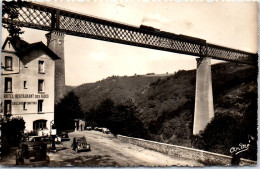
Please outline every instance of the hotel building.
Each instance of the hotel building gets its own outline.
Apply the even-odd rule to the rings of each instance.
[[[1,90],[2,94],[1,101],[1,117],[7,118],[19,116],[23,118],[26,126],[25,130],[29,131],[41,129],[50,129],[51,121],[54,121],[54,116],[55,74],[55,60],[60,59],[57,55],[45,45],[41,42],[34,43],[30,44],[20,39],[13,39],[8,37],[5,41],[2,47],[1,58],[1,83],[2,81]]]

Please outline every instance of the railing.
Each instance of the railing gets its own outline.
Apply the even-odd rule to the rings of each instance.
[[[258,53],[251,53],[207,43],[206,40],[183,35],[179,35],[172,33],[161,31],[151,27],[143,26],[137,27],[115,22],[81,14],[44,5],[28,2],[17,2],[20,6],[12,9],[12,5],[4,5],[2,9],[10,9],[18,13],[18,18],[13,20],[9,19],[8,15],[3,15],[2,20],[4,24],[12,23],[19,26],[49,31],[55,30],[64,32],[65,34],[95,39],[124,44],[160,50],[203,57],[211,57],[214,59],[257,65]]]

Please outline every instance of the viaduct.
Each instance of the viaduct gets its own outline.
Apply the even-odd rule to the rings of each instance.
[[[195,97],[195,106],[194,119],[193,134],[197,134],[206,127],[206,126],[214,116],[213,97],[212,91],[211,68],[211,59],[215,59],[254,65],[257,65],[258,53],[251,53],[239,50],[229,48],[208,43],[204,40],[188,36],[171,33],[158,30],[151,27],[143,26],[137,27],[84,15],[69,11],[30,2],[21,2],[10,2],[3,6],[3,10],[7,9],[15,11],[18,13],[18,18],[12,19],[6,15],[2,15],[2,22],[6,24],[11,23],[23,27],[48,31],[46,35],[48,47],[56,53],[61,59],[56,62],[55,73],[55,102],[57,103],[62,98],[65,85],[64,49],[64,36],[65,34],[88,38],[141,47],[184,54],[200,57],[197,60],[196,86]],[[18,7],[13,5],[14,3],[18,3]]]

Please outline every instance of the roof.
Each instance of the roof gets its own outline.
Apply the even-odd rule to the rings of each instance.
[[[3,45],[2,49],[4,49],[8,41],[10,41],[15,50],[17,55],[20,57],[25,56],[23,55],[27,54],[33,50],[37,49],[41,49],[45,51],[49,56],[55,60],[58,59],[60,59],[60,57],[58,56],[42,42],[31,43],[31,44],[25,41],[20,39],[21,38],[15,38],[7,37]]]
[[[2,49],[4,49],[8,41],[10,41],[15,50],[15,51],[19,51],[28,46],[30,44],[26,42],[27,41],[22,40],[19,38],[15,38],[7,37],[2,47]]]

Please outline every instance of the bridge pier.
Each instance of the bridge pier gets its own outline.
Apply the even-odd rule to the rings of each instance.
[[[57,31],[51,31],[45,35],[47,39],[47,46],[60,57],[60,59],[55,61],[55,104],[56,104],[64,97],[65,85],[65,72],[64,53],[64,33]]]
[[[205,57],[196,59],[197,61],[196,82],[195,103],[194,117],[193,132],[194,135],[199,134],[199,132],[204,130],[206,126],[214,116],[213,96],[212,87],[211,66],[211,58],[209,57]]]

